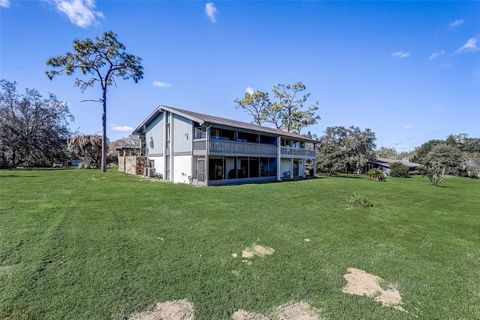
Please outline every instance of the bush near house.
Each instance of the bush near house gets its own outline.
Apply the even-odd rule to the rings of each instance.
[[[379,182],[386,181],[385,175],[383,171],[376,169],[369,169],[367,173],[371,180]]]
[[[409,169],[407,166],[400,162],[395,162],[390,165],[390,176],[393,177],[403,177],[405,178],[409,176]]]

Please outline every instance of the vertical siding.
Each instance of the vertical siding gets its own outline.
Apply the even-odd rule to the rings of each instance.
[[[183,152],[192,152],[192,125],[193,127],[192,121],[181,116],[175,114],[173,118],[174,123],[173,128],[174,132],[173,133],[174,139],[173,143],[174,145],[173,147],[174,153]]]
[[[157,155],[163,153],[164,136],[163,127],[163,123],[164,113],[159,114],[146,128],[145,138],[147,155],[151,154],[155,154]]]

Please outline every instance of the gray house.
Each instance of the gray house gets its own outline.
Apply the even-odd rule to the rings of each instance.
[[[134,130],[133,134],[141,136],[144,143],[144,152],[147,159],[146,174],[174,182],[210,185],[297,179],[315,175],[315,145],[317,141],[298,134],[276,129],[166,106],[160,106]]]

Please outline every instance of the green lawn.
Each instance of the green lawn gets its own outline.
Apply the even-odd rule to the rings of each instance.
[[[0,172],[0,319],[122,319],[162,301],[186,298],[194,304],[196,319],[229,319],[236,310],[241,309],[265,313],[282,304],[303,299],[320,310],[324,319],[480,319],[480,181],[449,176],[440,188],[431,187],[424,178],[390,179],[385,183],[372,182],[363,177],[351,176],[292,182],[221,187],[197,187],[150,181],[112,171],[104,175],[94,170],[17,170]],[[344,294],[341,289],[346,283],[343,277],[349,267],[362,269],[396,285],[402,296],[406,313],[384,306],[370,298]],[[254,258],[251,266],[232,256],[254,242],[274,248],[274,255]],[[353,192],[374,202],[374,208],[348,208],[348,200]]]

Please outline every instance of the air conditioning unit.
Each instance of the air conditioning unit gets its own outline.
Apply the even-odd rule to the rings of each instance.
[[[145,167],[144,170],[144,176],[149,177],[154,177],[155,175],[155,168],[147,167]]]

